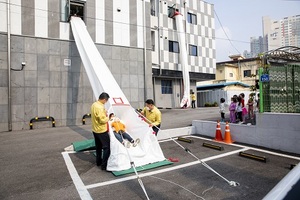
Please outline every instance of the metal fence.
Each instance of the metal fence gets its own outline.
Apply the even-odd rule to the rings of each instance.
[[[207,104],[214,104],[214,102],[217,102],[218,106],[220,103],[220,98],[224,98],[225,100],[225,104],[230,105],[231,101],[231,99],[233,96],[234,95],[239,95],[240,93],[244,93],[245,95],[245,105],[248,101],[248,100],[250,93],[252,93],[251,91],[243,90],[230,90],[226,91],[221,89],[218,89],[216,90],[198,91],[197,94],[197,107],[204,107],[206,103]],[[227,110],[228,112],[228,109]]]
[[[210,90],[208,91],[201,91],[197,92],[197,107],[204,107],[206,103],[210,104],[214,104],[214,102],[217,102],[219,105],[220,99],[220,98],[224,98],[227,99],[227,92],[222,90],[216,90],[212,91]]]
[[[268,74],[269,80],[261,83],[262,88],[260,90],[260,96],[262,99],[262,108],[261,106],[263,112],[288,113],[300,113],[300,65],[280,65],[272,66],[271,66],[262,70],[263,75]]]

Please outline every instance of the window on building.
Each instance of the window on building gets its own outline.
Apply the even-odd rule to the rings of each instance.
[[[151,10],[151,14],[152,16],[156,16],[156,14],[155,9],[156,11],[155,6],[155,0],[150,0]]]
[[[229,77],[233,77],[233,73],[229,73]]]
[[[175,41],[169,41],[169,52],[179,53],[179,43]]]
[[[152,47],[152,51],[155,51],[155,31],[151,31],[151,41]]]
[[[161,90],[162,94],[171,94],[173,93],[172,88],[172,80],[161,80]]]
[[[75,1],[69,0],[61,0],[61,20],[62,22],[66,22],[69,20],[70,16],[75,15],[82,18],[83,21],[84,17],[84,7],[86,0],[73,0]]]
[[[173,6],[168,6],[168,17],[172,18],[174,15],[176,11],[178,11],[176,12],[180,11]]]
[[[251,70],[244,70],[244,77],[251,77]]]
[[[61,0],[61,4],[60,6],[61,14],[60,18],[61,18],[60,20],[64,22],[67,22],[68,21],[69,9],[69,5],[68,0]]]
[[[197,16],[194,14],[188,12],[187,15],[187,19],[188,23],[195,24],[196,26],[197,22]]]
[[[196,56],[198,55],[197,50],[197,46],[193,45],[189,45],[189,55]]]

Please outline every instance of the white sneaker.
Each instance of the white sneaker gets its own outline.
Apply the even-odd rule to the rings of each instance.
[[[125,146],[126,148],[130,148],[131,147],[131,143],[129,141],[125,141]]]
[[[134,147],[135,147],[140,143],[140,139],[138,138],[134,141],[133,146]]]

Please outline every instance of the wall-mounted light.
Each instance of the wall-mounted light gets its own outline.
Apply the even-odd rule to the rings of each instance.
[[[121,8],[117,8],[117,12],[121,12]]]

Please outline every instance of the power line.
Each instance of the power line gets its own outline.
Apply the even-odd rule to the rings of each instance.
[[[240,54],[241,54],[238,49],[234,46],[231,40],[231,38],[230,40],[225,30],[224,29],[224,28],[218,16],[216,11],[214,9],[214,12],[221,27],[227,38],[227,39],[230,43],[233,48]]]

